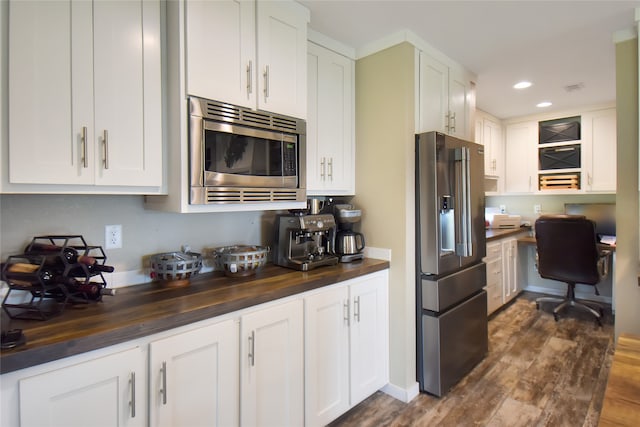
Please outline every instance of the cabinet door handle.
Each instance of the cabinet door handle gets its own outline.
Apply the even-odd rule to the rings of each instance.
[[[346,322],[347,326],[350,326],[350,304],[349,299],[346,299],[343,304],[344,319]]]
[[[246,84],[247,90],[247,95],[250,95],[252,92],[252,62],[251,59],[248,63],[246,71],[247,77],[247,86]]]
[[[332,156],[329,160],[328,164],[329,170],[328,177],[332,182],[333,178],[333,160]]]
[[[451,120],[453,124],[450,127],[451,132],[455,132],[456,130],[456,115],[454,111],[451,116]]]
[[[357,320],[355,321],[360,322],[360,296],[357,296],[354,300],[354,320]]]
[[[84,168],[88,168],[87,147],[87,127],[83,125],[82,130],[81,138],[82,148],[82,158],[83,166]]]
[[[103,157],[104,169],[108,169],[109,168],[108,155],[108,130],[105,129],[103,132]]]
[[[323,181],[325,180],[326,164],[326,159],[327,158],[323,157],[320,164],[321,166],[321,172],[320,176]]]
[[[132,418],[135,418],[136,414],[136,394],[135,387],[136,385],[135,372],[131,372],[129,380],[131,397],[130,400],[129,404],[131,409],[130,408],[130,413]]]
[[[267,65],[263,74],[264,80],[264,93],[265,101],[269,96],[269,66]]]
[[[492,162],[492,170],[495,171],[497,170],[497,163],[496,159],[493,159]]]
[[[249,353],[248,355],[250,363],[250,366],[255,366],[255,331],[252,331],[250,336],[248,337],[249,343]]]
[[[591,186],[592,184],[592,177],[590,173],[587,173],[587,180],[589,185]]]
[[[166,361],[162,361],[161,373],[161,377],[162,383],[160,392],[162,395],[162,401],[163,405],[167,405],[167,372]]]

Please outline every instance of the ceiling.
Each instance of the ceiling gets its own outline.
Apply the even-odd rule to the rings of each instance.
[[[613,102],[615,98],[615,46],[613,40],[614,32],[635,32],[634,9],[640,6],[640,1],[532,1],[522,0],[500,1],[476,1],[298,0],[311,10],[310,28],[359,51],[374,42],[399,31],[409,30],[432,46],[477,75],[476,107],[502,119],[553,111],[559,111]],[[511,87],[520,80],[530,80],[534,85],[527,89],[516,91]],[[544,110],[535,106],[542,101],[549,101],[554,104]],[[578,90],[566,90],[571,85],[581,86]]]

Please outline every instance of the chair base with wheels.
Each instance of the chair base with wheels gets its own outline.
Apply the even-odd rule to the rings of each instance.
[[[569,306],[578,308],[588,312],[595,316],[599,326],[602,326],[602,318],[604,314],[603,308],[598,304],[594,302],[578,301],[575,297],[575,284],[569,283],[568,286],[566,298],[550,297],[541,297],[536,299],[536,308],[540,309],[540,303],[548,302],[553,303],[560,303],[554,308],[553,313],[555,321],[558,321],[558,315],[564,308]]]

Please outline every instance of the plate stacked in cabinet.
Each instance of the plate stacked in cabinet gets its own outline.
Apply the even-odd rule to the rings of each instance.
[[[101,246],[89,246],[81,235],[61,236],[35,236],[22,254],[9,256],[6,262],[2,264],[2,280],[6,282],[9,288],[1,305],[10,318],[46,320],[53,315],[61,313],[68,303],[74,304],[100,301],[103,295],[114,295],[114,290],[106,288],[103,272],[113,272],[114,268],[105,264],[106,256]]]

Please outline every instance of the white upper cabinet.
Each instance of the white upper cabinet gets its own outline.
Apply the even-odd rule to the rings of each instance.
[[[185,45],[186,77],[186,94],[222,101],[249,108],[255,108],[257,87],[255,80],[257,66],[256,61],[256,29],[255,14],[256,10],[254,1],[186,1],[185,6],[185,27],[186,41]]]
[[[315,43],[309,41],[307,62],[308,72],[307,166],[307,194],[312,195],[351,195],[355,193],[355,165],[354,106],[355,90],[354,83],[355,65],[353,60]]]
[[[136,0],[112,2],[73,1],[31,2],[12,1],[9,6],[9,136],[8,180],[3,178],[3,192],[64,193],[158,193],[162,184],[162,131],[160,17],[160,2]]]
[[[505,131],[505,193],[530,193],[536,191],[537,186],[535,174],[537,161],[537,122],[533,121],[517,123],[507,125]]]
[[[471,117],[475,107],[472,94],[473,89],[472,84],[466,73],[457,66],[445,64],[424,52],[420,52],[419,114],[418,127],[418,132],[437,131],[449,134],[464,139],[471,139],[472,129]]]
[[[582,114],[582,144],[584,152],[583,175],[583,184],[586,192],[616,192],[617,161],[616,156],[617,135],[616,126],[616,108],[611,108]]]
[[[504,152],[503,129],[499,120],[479,110],[476,110],[475,123],[475,141],[484,146],[484,153],[485,193],[489,194],[502,193],[504,177]]]
[[[192,1],[186,0],[185,31],[186,90],[187,94],[256,109],[268,111],[300,118],[306,118],[306,51],[307,27],[310,17],[308,9],[292,1]]]

